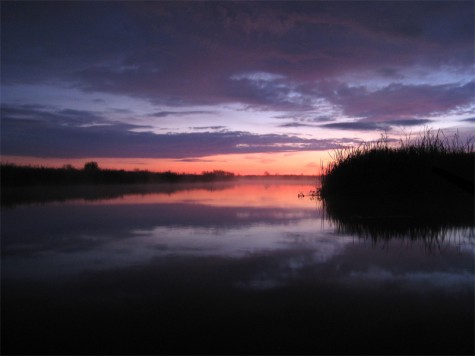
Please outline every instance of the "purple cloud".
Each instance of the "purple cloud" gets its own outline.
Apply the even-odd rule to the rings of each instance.
[[[318,127],[318,125],[312,124],[303,123],[297,122],[290,122],[292,123],[288,123],[277,125],[280,127],[288,128],[303,127]]]
[[[407,120],[416,117],[425,117],[433,115],[440,115],[459,110],[463,111],[473,105],[473,94],[475,90],[475,82],[432,85],[426,84],[420,85],[398,84],[391,84],[379,89],[371,90],[364,86],[352,86],[336,81],[325,81],[310,85],[302,86],[298,89],[307,96],[313,95],[326,100],[342,110],[346,116],[370,121],[381,122],[395,120]]]
[[[425,116],[438,113],[445,113],[458,108],[464,107],[473,103],[473,95],[475,87],[473,81],[466,84],[460,85],[455,84],[433,85],[412,85],[392,84],[380,90],[372,92],[364,87],[358,87],[352,88],[345,85],[341,86],[332,94],[327,99],[342,107],[347,116],[368,118],[374,120],[384,120],[388,118],[398,117],[402,119],[415,116]]]
[[[200,126],[190,127],[190,129],[195,130],[226,130],[226,126],[221,126],[217,125],[219,126]]]
[[[382,122],[365,121],[345,122],[340,122],[332,123],[321,125],[319,127],[335,129],[350,130],[373,131],[373,130],[386,131],[390,130],[394,127],[401,126],[420,126],[425,125],[433,121],[432,120],[424,119],[407,119],[403,120],[390,120]]]
[[[58,109],[53,110],[47,107],[39,105],[23,105],[19,106],[1,105],[0,112],[2,121],[12,119],[21,120],[22,122],[39,123],[57,125],[74,126],[91,124],[105,121],[105,119],[99,114],[95,112],[86,110]]]
[[[266,134],[257,135],[247,132],[227,130],[184,133],[158,134],[151,132],[135,132],[134,129],[143,129],[148,127],[121,123],[111,123],[104,125],[83,125],[79,123],[64,125],[64,121],[51,121],[47,112],[41,110],[39,119],[35,120],[21,118],[13,108],[9,108],[2,120],[2,154],[9,155],[63,158],[102,157],[171,158],[188,159],[220,154],[305,151],[314,150],[325,150],[340,147],[341,139],[306,139],[288,135]],[[29,118],[35,114],[35,110],[29,110]],[[58,114],[54,113],[50,115],[55,118]]]
[[[215,112],[211,111],[203,111],[194,110],[190,111],[162,111],[153,113],[148,116],[152,117],[161,118],[161,117],[178,116],[188,116],[204,114],[215,114]]]
[[[131,105],[129,113],[114,113],[131,118],[138,114],[142,120],[181,117],[200,120],[181,125],[197,132],[162,134],[153,133],[150,126],[112,122],[105,112],[68,107],[58,95],[55,105],[35,107],[35,96],[26,91],[20,101],[2,99],[2,153],[12,155],[33,155],[45,157],[155,157],[185,159],[228,153],[275,152],[330,149],[340,145],[335,139],[319,140],[272,134],[273,129],[316,127],[346,130],[386,130],[399,126],[415,126],[444,120],[445,115],[473,110],[474,2],[284,2],[8,2],[2,3],[2,89],[6,94],[15,85],[46,85],[78,90],[91,96],[96,93],[119,94],[144,100],[153,107],[150,117]],[[244,124],[231,113],[232,123],[221,126],[222,122],[207,121],[202,117],[221,113],[236,107],[248,108],[250,113],[267,111],[286,120],[269,128],[269,134],[248,133],[250,119]],[[417,82],[407,73],[424,73],[425,83]],[[351,77],[381,82],[371,88],[364,80],[343,81]],[[445,74],[444,81],[431,81],[433,73]]]
[[[369,3],[328,3],[324,2],[290,3],[229,2],[181,3],[154,3],[56,4],[44,3],[36,4],[6,3],[3,7],[2,73],[4,82],[30,82],[56,79],[70,81],[81,89],[138,96],[169,104],[237,102],[277,105],[286,99],[290,87],[269,85],[257,88],[248,82],[232,80],[232,76],[243,72],[266,72],[279,74],[289,79],[287,83],[326,80],[351,71],[380,69],[385,76],[397,76],[397,68],[419,64],[435,69],[445,65],[468,69],[473,63],[473,4],[460,2],[450,3]]]
[[[393,126],[420,126],[429,124],[433,122],[433,120],[427,119],[403,119],[399,120],[392,120],[386,121],[387,124]]]
[[[382,123],[368,122],[364,122],[358,121],[356,122],[343,122],[333,123],[322,125],[320,127],[333,129],[350,130],[372,131],[377,130],[383,130],[381,131],[387,130],[391,127],[386,124]]]

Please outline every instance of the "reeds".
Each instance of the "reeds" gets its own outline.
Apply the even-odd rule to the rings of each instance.
[[[475,166],[474,136],[463,141],[458,134],[448,137],[441,131],[426,130],[423,134],[415,138],[408,136],[398,144],[384,135],[378,140],[373,142],[367,142],[355,147],[349,147],[337,150],[333,153],[333,162],[326,167],[322,176],[322,186],[320,192],[322,199],[345,198],[355,198],[376,199],[382,201],[391,199],[412,201],[418,199],[430,199],[447,196],[458,198],[473,194],[473,186]]]

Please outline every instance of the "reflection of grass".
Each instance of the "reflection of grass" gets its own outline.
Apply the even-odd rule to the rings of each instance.
[[[387,240],[394,237],[400,238],[419,239],[438,242],[453,229],[468,229],[473,232],[474,222],[474,184],[475,154],[472,139],[462,143],[457,136],[449,140],[440,132],[427,131],[424,135],[412,142],[403,142],[397,147],[390,147],[386,139],[353,148],[337,151],[334,163],[328,167],[323,177],[320,193],[329,216],[336,224],[339,231],[377,240]]]
[[[401,141],[400,147],[390,147],[387,139],[383,138],[379,141],[336,151],[334,163],[327,167],[322,179],[321,196],[326,200],[368,199],[388,204],[395,200],[409,204],[421,202],[441,202],[457,204],[462,201],[473,202],[475,156],[473,138],[461,143],[457,135],[451,140],[447,139],[440,131],[435,133],[429,130],[415,141]]]
[[[196,189],[203,189],[213,191],[227,188],[227,182],[203,183],[198,182],[196,183],[150,184],[94,185],[74,185],[52,186],[8,186],[2,188],[1,201],[2,206],[12,207],[16,205],[54,202],[63,202],[76,199],[88,201],[93,201],[107,199],[114,199],[128,195],[137,194],[143,195],[152,194],[165,194],[169,195],[180,191]]]
[[[334,223],[338,232],[344,234],[355,235],[361,238],[369,239],[374,243],[385,243],[393,239],[412,241],[422,241],[428,249],[440,249],[443,244],[449,240],[460,239],[462,235],[470,239],[473,243],[475,235],[474,214],[474,207],[450,207],[438,204],[427,204],[422,203],[410,205],[393,203],[389,204],[379,204],[374,202],[370,203],[350,201],[345,204],[341,200],[335,201],[328,200],[324,207],[329,219]]]

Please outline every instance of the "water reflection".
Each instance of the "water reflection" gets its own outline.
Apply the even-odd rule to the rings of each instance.
[[[411,203],[362,201],[337,201],[323,201],[326,217],[335,225],[336,231],[340,234],[347,234],[356,236],[361,239],[370,240],[373,244],[386,245],[393,239],[407,244],[416,241],[423,244],[427,251],[432,252],[443,249],[447,245],[474,250],[475,232],[475,206],[471,204],[462,204],[450,207],[416,201]]]
[[[2,187],[1,201],[2,207],[12,207],[28,204],[67,203],[79,204],[83,203],[109,204],[119,204],[171,202],[192,202],[218,205],[225,204],[248,206],[270,205],[270,203],[278,204],[295,205],[286,193],[296,194],[296,190],[315,185],[315,178],[303,177],[297,180],[281,179],[274,178],[268,181],[243,179],[237,179],[230,182],[196,183],[156,184],[110,185],[61,186],[27,187]],[[275,187],[279,188],[279,194],[274,194]]]
[[[369,224],[363,218],[340,219],[316,200],[297,199],[297,192],[312,189],[312,183],[244,184],[161,192],[137,193],[91,201],[81,199],[37,205],[20,205],[2,210],[2,345],[7,353],[143,354],[178,353],[304,353],[308,354],[469,353],[473,351],[474,269],[473,224],[446,224],[431,231],[429,224],[386,229],[384,224]],[[428,249],[428,241],[433,241],[438,248]]]

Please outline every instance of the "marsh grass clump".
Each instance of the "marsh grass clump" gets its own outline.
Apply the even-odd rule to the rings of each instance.
[[[338,150],[334,154],[334,162],[325,169],[322,179],[320,194],[325,201],[346,200],[353,199],[383,203],[416,203],[423,202],[432,204],[437,202],[456,203],[463,201],[468,203],[473,202],[475,161],[474,137],[462,141],[458,133],[450,138],[441,131],[427,130],[413,141],[409,136],[394,147],[384,134],[380,140]]]

